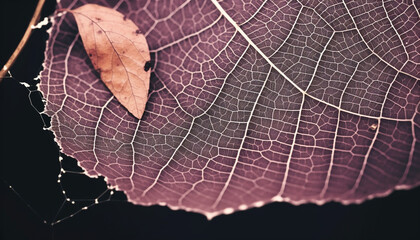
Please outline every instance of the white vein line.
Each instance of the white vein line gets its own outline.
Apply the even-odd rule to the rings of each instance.
[[[310,87],[316,75],[318,68],[320,65],[322,58],[330,43],[333,38],[334,38],[335,34],[334,30],[330,25],[330,27],[333,32],[328,41],[320,54],[316,65],[310,81],[308,84],[307,89],[306,88],[305,93]],[[329,178],[329,176],[332,166],[333,161],[331,160],[330,164],[329,165],[329,169],[327,174],[327,178]],[[338,114],[340,114],[341,102],[340,100],[340,105],[338,109]],[[338,123],[338,122],[337,121],[336,133],[337,135]],[[288,162],[290,159],[291,161],[291,157],[292,153],[291,151]],[[292,149],[294,149],[295,141],[293,143]],[[351,78],[348,80],[351,81]],[[335,147],[335,143],[334,141],[334,145]],[[324,183],[324,187],[325,189],[325,185]],[[302,104],[304,103],[303,101]],[[339,120],[339,115],[338,118]],[[288,167],[287,170],[289,169]]]
[[[248,19],[247,19],[242,23],[238,25],[241,26],[247,23],[252,19],[260,12],[263,7],[268,1],[269,0],[265,0],[255,12],[255,13],[251,15]]]
[[[404,71],[402,71],[403,68],[408,61],[408,60],[405,62],[401,68],[401,70],[397,68],[388,62],[386,61],[380,56],[372,49],[371,48],[368,43],[360,32],[354,19],[351,13],[346,4],[345,0],[343,0],[344,7],[345,7],[353,23],[356,27],[356,31],[357,31],[359,35],[366,44],[366,47],[378,58],[388,66],[400,73],[404,73],[404,74],[409,76],[415,79],[418,79],[418,77],[412,75]],[[398,33],[397,34],[398,36]]]
[[[178,201],[178,205],[181,206],[182,206],[182,203],[187,196],[193,191],[194,191],[196,186],[200,183],[205,181],[204,171],[207,167],[208,169],[208,165],[212,160],[213,159],[209,159],[206,163],[204,167],[201,172],[201,179],[198,181],[192,184],[192,187],[181,196]]]
[[[293,28],[294,30],[299,19],[301,14],[304,7],[302,5],[301,8],[300,8],[297,16],[288,34],[285,39],[277,49],[269,56],[267,57],[270,58],[280,50],[284,45],[290,37],[293,31]]]
[[[270,76],[272,68],[271,66],[270,68],[267,75],[263,85],[260,90],[258,94],[258,96],[254,103],[253,107],[249,115],[249,117],[247,121],[246,126],[242,140],[238,150],[236,158],[228,177],[228,178],[223,188],[220,192],[218,196],[212,206],[212,208],[216,208],[217,206],[220,202],[231,180],[235,170],[238,162],[239,162],[239,157],[243,147],[248,131],[252,116],[254,115],[254,112],[261,96],[262,96],[262,91],[264,90]]]
[[[64,20],[64,17],[61,17],[59,21],[56,26],[57,26],[57,30],[54,35],[51,39],[51,43],[47,42],[46,47],[47,48],[50,46],[54,46],[55,41],[56,43],[57,35],[62,31],[59,31],[61,25]],[[48,70],[47,82],[47,86],[50,86],[51,74],[52,71],[53,73],[52,67],[48,67],[47,69],[47,64],[43,63],[43,68]],[[50,60],[48,65],[50,66],[54,65],[51,63],[53,63],[55,56],[54,51],[54,47],[51,47],[51,53],[49,54]],[[50,95],[49,93],[51,88],[47,87],[47,91],[44,97],[47,99],[47,104],[48,102],[48,98]],[[52,18],[52,22],[56,22],[55,18]],[[53,27],[52,27],[48,30],[52,31],[53,29]],[[49,57],[44,55],[44,58],[46,59]],[[46,109],[45,107],[45,109],[44,112]]]
[[[420,18],[420,14],[419,10],[416,6],[415,4],[415,0],[412,0],[412,6],[415,10],[419,18]]]
[[[248,45],[243,52],[236,62],[234,66],[232,67],[231,71],[227,74],[219,91],[206,111],[205,111],[201,114],[197,116],[197,118],[202,116],[207,113],[210,109],[215,103],[219,97],[224,88],[226,84],[226,80],[233,72],[237,67],[239,63],[243,58],[245,54],[248,50],[250,45]],[[231,42],[236,36],[236,32],[235,32],[232,37],[229,41],[226,46],[222,51],[224,51]]]
[[[139,127],[141,123],[141,119],[139,119],[132,139],[130,143],[132,149],[133,155],[132,164],[131,168],[132,166],[131,172],[130,179],[132,186],[133,187],[129,190],[132,191],[134,188],[134,183],[132,179],[133,175],[134,177],[135,170],[134,172],[135,164],[135,156],[134,141],[137,135]]]
[[[365,168],[366,168],[367,162],[370,156],[370,154],[377,139],[378,134],[379,136],[381,122],[381,118],[378,119],[377,127],[376,131],[368,150],[364,158],[363,164],[358,176],[353,187],[349,190],[349,194],[355,193],[357,189],[360,185],[361,180],[364,174]],[[397,72],[393,80],[390,84],[385,95],[382,105],[380,113],[380,116],[382,116],[386,101],[388,99],[388,95],[399,74]],[[407,62],[402,66],[403,67],[405,66]]]
[[[307,92],[311,85],[315,77],[319,66],[321,62],[323,56],[329,45],[331,41],[335,35],[335,33],[333,32],[325,46],[320,54],[316,65],[313,72],[311,79],[308,84],[307,88],[306,88],[305,92]],[[335,31],[332,28],[331,28],[333,31]]]
[[[341,106],[343,101],[342,100],[351,80],[352,82],[353,77],[357,71],[359,66],[358,62],[354,69],[353,73],[347,82],[344,89],[343,90],[340,97],[338,113],[337,121],[334,138],[333,143],[333,147],[331,151],[332,151],[329,168],[327,173],[327,177],[322,190],[319,197],[323,199],[326,193],[329,183],[331,177],[332,167],[333,164],[336,151],[337,139],[340,121],[341,115]]]
[[[286,169],[284,174],[282,182],[281,187],[277,195],[281,197],[283,195],[287,180],[290,167],[290,164],[295,145],[296,141],[296,138],[298,134],[298,131],[301,120],[301,116],[306,95],[304,93],[302,96],[302,101],[300,105],[300,108],[299,113],[297,118],[298,120],[296,124],[296,128],[294,134],[293,140],[291,148],[286,165]]]
[[[57,112],[62,111],[64,105],[66,100],[67,100],[68,96],[69,96],[66,89],[66,83],[68,75],[68,60],[71,52],[74,46],[74,45],[78,39],[79,35],[78,33],[73,40],[69,47],[64,61],[65,69],[65,74],[63,80],[63,91],[65,96],[59,109]]]
[[[296,138],[301,120],[301,115],[303,108],[305,98],[303,95],[303,97],[299,113],[299,116],[297,125],[290,153],[287,162],[285,174],[283,179],[281,188],[279,194],[278,192],[278,196],[282,195],[284,191],[287,179],[288,173],[290,169],[289,167],[294,149],[296,141]],[[332,40],[335,35],[334,30],[335,29],[331,28],[333,32],[325,46],[320,54],[315,68],[310,81],[305,91],[306,92],[310,87],[316,74],[318,68],[321,62],[322,57],[324,54],[329,45],[330,41]]]
[[[159,76],[155,71],[154,73],[157,79],[159,79],[163,86],[163,87],[176,102],[182,112],[189,116],[193,118],[193,116],[189,113],[188,112],[188,111],[183,108],[181,104],[177,98],[170,90],[161,79],[161,77],[159,77]],[[151,95],[150,93],[150,95],[149,98]]]
[[[330,24],[327,20],[325,20],[323,16],[315,10],[316,8],[316,7],[314,8],[303,5],[299,0],[298,2],[304,7],[302,8],[306,8],[312,11],[327,25],[335,32],[335,30]]]
[[[188,131],[178,146],[165,164],[165,165],[160,168],[158,173],[153,182],[150,186],[143,191],[142,196],[143,197],[157,184],[163,172],[169,165],[172,161],[175,155],[179,150],[187,138],[190,134],[195,122],[195,118],[193,118],[193,119],[188,130]]]
[[[404,44],[403,40],[402,40],[400,35],[395,27],[388,14],[388,12],[385,6],[385,2],[382,0],[382,6],[386,15],[387,19],[388,19],[391,26],[395,32],[399,39],[402,46],[404,50],[404,52],[407,58],[407,61],[411,60],[410,59],[408,53]]]
[[[212,27],[218,23],[222,16],[221,14],[217,19],[210,24],[203,28],[198,31],[183,37],[172,42],[166,45],[160,47],[156,49],[151,49],[150,51],[151,53],[155,53],[167,48],[175,45],[185,40],[198,35],[207,30],[212,28]]]
[[[347,194],[351,194],[355,192],[356,190],[360,185],[361,180],[364,174],[365,169],[367,164],[368,159],[373,148],[374,143],[376,142],[377,136],[378,136],[381,124],[381,119],[378,119],[377,128],[374,136],[364,158],[362,166],[359,172],[359,174],[353,186],[349,191]]]
[[[118,2],[117,3],[113,8],[115,10],[117,10],[124,1],[125,0],[121,0]]]
[[[93,154],[95,158],[96,162],[94,167],[93,168],[94,171],[96,171],[96,168],[99,163],[99,159],[96,154],[96,145],[98,133],[99,124],[100,124],[104,111],[108,105],[114,98],[113,94],[107,101],[101,109],[101,111],[96,124],[94,133],[93,148]]]
[[[161,81],[164,87],[175,100],[182,111],[186,114],[192,118],[194,118],[194,116],[182,107],[182,105],[179,101],[176,95],[173,94],[163,81]],[[224,81],[221,87],[220,87],[219,91],[213,100],[208,109],[201,114],[195,117],[198,117],[199,117],[205,114],[214,103],[217,99],[221,92],[225,84],[225,82]],[[219,52],[216,56],[217,57],[224,51],[225,51],[236,36],[236,32],[235,32],[226,44],[224,48],[220,51]],[[227,74],[226,78],[232,73],[236,66],[238,64],[236,63],[233,69]],[[158,52],[155,52],[156,56],[155,58],[157,63],[158,56]],[[159,75],[155,72],[154,71],[155,76],[159,79],[160,79]],[[247,46],[247,48],[244,52],[249,48]],[[244,55],[242,53],[241,57]],[[239,61],[241,58],[238,61],[239,63]]]
[[[218,93],[214,99],[212,103],[208,108],[207,111],[204,112],[198,116],[193,118],[192,123],[191,121],[190,127],[188,131],[180,143],[171,156],[165,164],[159,171],[153,183],[143,192],[142,197],[144,197],[147,193],[149,191],[156,185],[162,173],[169,165],[169,164],[173,159],[173,158],[183,144],[184,142],[190,134],[192,128],[195,122],[195,120],[203,115],[213,106],[215,102],[219,97],[220,94],[223,90],[226,83],[226,80],[232,73],[236,68],[239,63],[249,48],[249,45],[248,45],[231,70],[227,75],[225,80],[220,88],[219,92]],[[232,35],[236,36],[236,33]],[[234,38],[233,36],[231,40]]]
[[[297,89],[301,92],[305,94],[305,92],[286,75],[276,66],[271,62],[271,61],[247,35],[231,17],[226,12],[217,1],[218,0],[211,0],[212,2],[226,19],[232,24],[235,28],[245,39],[268,63],[286,79]]]
[[[170,90],[163,81],[162,81],[157,72],[153,71],[154,74],[157,79],[159,79],[162,84],[164,89],[170,94],[177,103],[177,104],[180,108],[181,111],[187,115],[191,117],[194,117],[184,109],[176,97]],[[158,52],[156,52],[155,55],[155,68],[158,61]],[[150,95],[148,97],[149,99],[152,94],[151,92]],[[154,67],[153,69],[155,69]]]
[[[169,14],[163,18],[155,20],[152,26],[150,26],[148,31],[143,35],[148,36],[152,30],[154,30],[156,25],[159,23],[163,22],[169,19],[174,15],[180,11],[180,10],[184,9],[184,7],[192,1],[189,0],[187,1],[186,1],[180,5],[174,10],[169,13],[171,14]],[[148,12],[147,10],[146,12]],[[153,18],[154,20],[154,17]]]
[[[413,138],[412,144],[408,161],[406,167],[406,168],[398,184],[399,185],[403,184],[403,183],[406,179],[413,161],[415,147],[415,143],[417,142],[416,138],[415,129],[414,119],[417,114],[418,113],[414,113],[412,118],[411,127],[412,134]],[[420,105],[420,103],[418,103],[416,109],[419,109]]]
[[[328,41],[320,54],[316,65],[310,81],[305,91],[306,92],[307,92],[311,85],[316,75],[318,68],[320,65],[322,58],[330,43],[333,38],[334,38],[335,34],[334,30],[330,25],[330,27],[333,32],[331,36],[329,37]],[[290,154],[288,162],[290,160],[291,160],[292,150]],[[292,148],[293,150],[294,149],[294,145],[295,141],[294,139]],[[304,102],[305,101],[302,101],[302,106]],[[339,112],[340,108],[340,106],[338,109]],[[331,166],[333,164],[330,164],[330,168]],[[341,107],[341,103],[340,101],[340,105]],[[302,107],[301,110],[299,111],[302,111]],[[296,131],[295,135],[297,133]],[[323,20],[322,17],[321,19]],[[287,170],[289,169],[288,167]],[[300,119],[299,120],[300,122]]]

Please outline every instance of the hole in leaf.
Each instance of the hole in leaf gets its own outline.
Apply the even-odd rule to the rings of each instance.
[[[145,63],[144,70],[147,72],[151,67],[151,62],[149,61]]]

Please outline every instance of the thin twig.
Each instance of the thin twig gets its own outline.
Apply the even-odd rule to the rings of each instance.
[[[2,68],[0,71],[0,83],[1,83],[4,77],[9,70],[24,47],[31,34],[33,29],[32,27],[35,26],[36,22],[39,20],[42,8],[45,2],[45,0],[39,0],[33,16],[19,44],[7,62]]]

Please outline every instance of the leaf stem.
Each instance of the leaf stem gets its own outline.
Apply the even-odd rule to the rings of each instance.
[[[36,22],[39,20],[42,8],[45,2],[45,0],[39,0],[37,6],[30,22],[19,44],[7,62],[0,70],[0,83],[1,83],[4,77],[15,61],[24,47],[32,32],[32,27],[35,26]]]

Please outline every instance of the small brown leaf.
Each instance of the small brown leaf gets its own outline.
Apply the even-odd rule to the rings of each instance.
[[[149,67],[150,63],[150,55],[147,43],[144,35],[140,33],[137,26],[130,20],[116,10],[94,4],[87,4],[70,11],[75,17],[84,47],[94,67],[100,74],[102,80],[121,104],[131,113],[136,117],[141,119],[147,101],[151,71]]]

